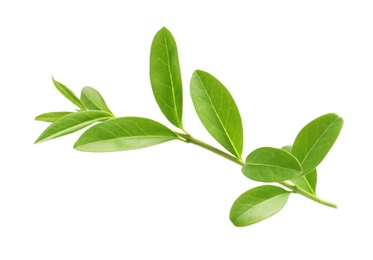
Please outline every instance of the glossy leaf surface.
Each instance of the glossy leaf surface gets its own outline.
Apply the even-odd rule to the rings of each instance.
[[[290,192],[287,191],[279,187],[270,185],[265,185],[253,188],[239,196],[233,204],[230,213],[230,220],[235,226],[242,227],[254,224],[258,222],[268,218],[280,211],[286,203],[288,199]]]
[[[53,82],[58,91],[70,101],[82,110],[86,110],[86,109],[78,97],[67,87],[61,83],[57,81],[52,77]]]
[[[191,96],[197,113],[201,121],[210,134],[226,149],[236,157],[241,158],[243,146],[243,132],[241,116],[234,100],[230,93],[220,81],[210,74],[204,71],[196,70],[193,74],[190,85]]]
[[[111,114],[112,114],[105,101],[101,95],[98,91],[91,87],[84,87],[81,92],[81,97],[80,99],[83,104],[87,109],[92,110],[98,110],[105,111]]]
[[[129,150],[143,148],[179,138],[172,131],[163,125],[155,121],[146,118],[134,117],[123,117],[114,119],[95,125],[84,132],[75,144],[74,148],[81,151],[96,152],[109,152]]]
[[[53,122],[60,118],[69,114],[74,113],[72,112],[48,112],[50,113],[46,113],[38,115],[35,119],[35,120],[47,122]]]
[[[112,115],[106,112],[102,111],[81,111],[69,114],[55,121],[48,127],[45,130],[38,138],[35,143],[39,143],[45,141],[69,134],[79,130],[95,122],[102,120],[107,119],[112,117]]]
[[[292,147],[292,154],[298,159],[302,166],[305,175],[317,167],[321,162],[327,154],[333,145],[337,138],[342,128],[343,124],[343,119],[336,114],[330,113],[317,118],[305,126],[298,134],[296,138]]]
[[[302,169],[300,164],[298,160],[291,154],[281,149],[274,148],[268,147],[263,147],[255,150],[247,156],[246,160],[246,164],[242,167],[242,171],[244,175],[253,180],[265,182],[276,182],[294,179],[302,174]]]
[[[183,129],[182,122],[183,99],[182,86],[182,82],[180,70],[177,46],[174,38],[170,31],[166,28],[163,28],[158,31],[153,40],[151,48],[150,59],[150,77],[153,93],[160,109],[167,119],[174,125],[179,128]]]

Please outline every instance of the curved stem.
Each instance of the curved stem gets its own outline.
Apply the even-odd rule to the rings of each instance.
[[[181,139],[182,141],[196,145],[208,150],[229,160],[241,166],[242,166],[246,165],[244,161],[233,156],[223,151],[204,142],[194,137],[189,134],[179,133],[180,132],[175,132]],[[295,193],[299,194],[321,204],[334,208],[337,208],[337,205],[333,203],[323,200],[314,195],[286,182],[277,182],[281,185],[291,190]]]

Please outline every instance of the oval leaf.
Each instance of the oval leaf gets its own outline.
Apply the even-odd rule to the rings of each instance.
[[[253,180],[265,182],[276,182],[294,179],[302,174],[302,169],[300,164],[298,160],[291,154],[281,149],[274,148],[268,147],[263,147],[255,150],[247,156],[246,160],[246,164],[242,167],[242,171],[244,175]]]
[[[230,213],[230,220],[235,226],[242,227],[254,224],[270,217],[275,214],[283,208],[287,201],[290,193],[282,188],[275,186],[268,185],[264,185],[249,190],[239,196],[233,204]]]
[[[37,116],[35,119],[35,120],[47,122],[53,122],[60,118],[69,114],[74,113],[72,112],[48,112],[50,113],[45,113]]]
[[[225,148],[234,155],[239,158],[241,158],[243,146],[243,131],[241,117],[239,111],[233,98],[223,84],[210,74],[203,71],[198,70],[193,73],[190,85],[191,95],[196,111],[201,121],[210,134]]]
[[[129,150],[138,149],[158,144],[172,140],[178,139],[177,135],[165,126],[155,121],[149,119],[137,117],[123,117],[110,120],[94,126],[85,131],[74,145],[74,148],[81,151],[96,152],[109,152]]]
[[[177,47],[175,40],[170,31],[165,28],[160,29],[154,37],[151,47],[150,60],[150,77],[153,93],[160,109],[167,119],[174,125],[179,128],[183,129],[182,122],[182,107],[183,103],[182,84],[179,62]]]
[[[91,87],[84,87],[81,92],[81,97],[80,99],[85,107],[88,109],[93,110],[100,110],[105,111],[111,114],[113,114],[107,106],[105,101],[101,95],[98,91]]]
[[[106,112],[102,111],[81,111],[72,113],[60,118],[54,122],[47,128],[45,130],[34,143],[38,143],[56,138],[65,135],[72,133],[81,129],[97,121],[107,119],[112,117],[112,115]]]
[[[61,83],[57,81],[52,77],[53,82],[58,91],[70,101],[82,110],[87,110],[79,99],[71,90]]]
[[[298,159],[302,166],[305,175],[318,166],[327,154],[333,145],[337,138],[342,128],[343,124],[343,119],[335,114],[331,113],[322,116],[312,121],[303,128],[298,134],[296,138],[292,147],[292,154]]]

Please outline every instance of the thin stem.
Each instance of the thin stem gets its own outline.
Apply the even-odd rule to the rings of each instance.
[[[306,197],[321,204],[334,208],[337,208],[337,205],[335,204],[321,199],[316,196],[301,189],[300,189],[294,185],[292,185],[286,182],[280,182],[278,183],[290,189],[296,193],[297,193]]]
[[[181,138],[179,139],[187,143],[191,143],[195,145],[199,146],[210,151],[227,159],[241,166],[245,166],[245,162],[241,159],[239,159],[223,151],[204,142],[194,137],[189,134],[180,133],[178,132],[174,132]],[[333,208],[337,208],[337,205],[333,203],[323,200],[314,195],[286,182],[277,182],[281,185],[291,190],[295,193],[302,195],[314,201],[319,203]]]
[[[208,150],[225,158],[242,166],[245,164],[243,161],[229,154],[202,141],[194,137],[189,134],[184,134],[176,133],[179,135],[183,138],[184,138],[187,143],[191,143],[201,147]]]

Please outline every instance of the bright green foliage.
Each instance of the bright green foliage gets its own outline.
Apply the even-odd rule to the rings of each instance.
[[[297,136],[292,146],[286,146],[281,149],[268,147],[259,148],[253,151],[246,157],[246,161],[242,161],[243,141],[243,128],[240,113],[232,96],[223,84],[209,73],[199,70],[194,71],[190,84],[191,97],[198,116],[206,129],[228,152],[216,148],[196,138],[184,129],[182,122],[183,100],[182,85],[177,46],[174,38],[169,30],[162,28],[155,36],[151,45],[150,62],[150,78],[152,90],[156,101],[161,111],[170,122],[182,132],[172,130],[160,123],[147,118],[137,117],[115,117],[98,91],[90,87],[84,87],[81,92],[81,99],[77,98],[73,92],[64,85],[52,79],[55,86],[59,92],[79,108],[79,112],[52,112],[39,115],[34,119],[51,123],[38,138],[35,143],[46,141],[74,132],[95,123],[83,133],[74,145],[75,149],[88,152],[113,152],[144,148],[173,140],[177,140],[187,143],[191,143],[223,157],[241,166],[243,174],[252,180],[264,182],[274,182],[285,187],[286,189],[271,185],[260,186],[249,190],[239,196],[233,204],[230,213],[230,219],[233,224],[240,227],[251,225],[270,217],[282,209],[286,203],[290,194],[295,193],[327,206],[336,208],[336,204],[320,199],[316,195],[317,172],[316,168],[330,150],[340,133],[344,120],[335,114],[327,114],[313,120],[302,129]],[[180,164],[192,162],[180,155]]]
[[[35,120],[40,121],[49,122],[53,122],[60,118],[69,114],[74,113],[72,112],[48,112],[50,113],[45,113],[38,115],[35,119]]]
[[[85,106],[82,103],[76,95],[67,87],[61,83],[57,81],[52,77],[53,82],[58,91],[70,101],[82,110],[86,110]]]
[[[305,175],[317,167],[318,164],[322,161],[333,145],[337,138],[342,128],[343,124],[343,119],[336,114],[330,113],[317,118],[305,126],[298,134],[296,138],[292,147],[292,154],[300,161]]]
[[[288,152],[289,153],[291,153],[292,146],[285,146],[280,149],[282,149]]]
[[[108,119],[113,116],[107,112],[99,111],[81,111],[72,113],[60,118],[52,123],[39,137],[34,143],[38,143],[56,138],[65,135],[75,132],[95,122],[106,119]]]
[[[105,111],[111,114],[113,114],[107,106],[105,101],[101,95],[98,91],[91,87],[84,87],[81,92],[81,97],[80,99],[83,104],[87,109],[92,110],[98,110]]]
[[[275,214],[283,208],[287,201],[290,194],[291,193],[279,187],[270,185],[263,185],[249,190],[239,196],[233,204],[230,213],[230,219],[235,226],[242,227],[254,224],[258,222],[268,218]]]
[[[182,87],[182,83],[179,62],[177,47],[174,37],[168,29],[164,28],[158,31],[154,38],[151,46],[150,61],[150,77],[153,93],[159,107],[167,119],[175,126],[183,130],[182,120],[183,100]]]
[[[172,140],[178,139],[176,134],[163,125],[155,121],[149,119],[137,117],[123,117],[110,120],[94,126],[84,132],[75,144],[74,148],[81,151],[94,152],[109,152],[129,150],[138,149],[158,144]]]
[[[265,182],[276,182],[294,179],[302,174],[302,169],[297,159],[292,155],[284,150],[275,148],[267,147],[257,149],[248,155],[246,159],[246,164],[243,166],[242,171],[244,175],[253,180]]]
[[[317,176],[317,172],[316,168],[307,174],[308,175],[301,176],[292,180],[292,181],[297,187],[306,191],[310,193],[315,195],[316,193]]]
[[[193,74],[190,85],[191,96],[197,113],[201,121],[210,134],[225,148],[231,153],[238,158],[241,158],[243,146],[243,128],[240,114],[234,99],[226,88],[220,81],[210,74],[200,70],[196,70]]]
[[[317,172],[316,168],[310,172],[305,175],[301,176],[291,180],[297,187],[310,193],[315,195],[316,193],[317,176]],[[292,146],[285,146],[281,148],[291,154]]]

